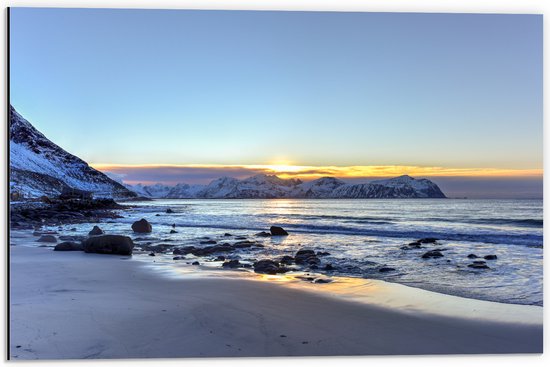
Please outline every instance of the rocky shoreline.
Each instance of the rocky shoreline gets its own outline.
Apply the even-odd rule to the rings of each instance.
[[[43,201],[32,201],[10,202],[10,229],[24,229],[39,228],[42,226],[57,226],[80,223],[96,223],[103,219],[113,219],[121,218],[123,217],[113,211],[127,208],[119,204],[112,199],[94,199],[87,201],[51,201],[46,199]]]
[[[306,272],[306,280],[314,282],[330,282],[330,276],[337,274],[338,266],[325,259],[331,253],[306,247],[301,247],[291,255],[267,257],[260,252],[265,246],[261,240],[270,237],[290,236],[283,227],[271,226],[268,230],[249,235],[226,233],[222,235],[205,236],[197,239],[197,245],[184,245],[171,243],[170,234],[178,233],[174,224],[167,237],[162,239],[149,236],[154,227],[144,218],[134,222],[129,229],[134,235],[133,239],[125,234],[111,233],[107,234],[97,225],[101,220],[123,218],[118,212],[129,207],[120,205],[111,199],[96,199],[88,202],[28,203],[11,206],[11,229],[31,230],[43,247],[52,247],[56,251],[82,251],[88,253],[111,254],[121,255],[146,254],[152,257],[161,255],[165,257],[172,255],[172,261],[194,265],[216,262],[216,267],[223,269],[248,269],[256,273],[273,275],[291,272]],[[407,256],[416,256],[425,261],[444,259],[446,250],[437,238],[421,238],[402,246],[401,251]],[[466,257],[472,262],[465,266],[473,271],[484,271],[492,269],[486,262],[496,263],[497,256],[493,254],[479,255],[471,253]],[[58,226],[59,231],[67,224],[95,224],[87,236],[41,229],[45,226]],[[377,268],[379,273],[395,273],[399,270],[392,266],[382,265]],[[328,278],[310,277],[310,273],[322,274]],[[167,208],[165,214],[175,213],[172,209]]]

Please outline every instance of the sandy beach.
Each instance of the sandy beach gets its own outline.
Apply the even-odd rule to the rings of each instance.
[[[29,247],[17,245],[10,248],[10,359],[147,358],[254,356],[390,355],[486,353],[542,353],[542,307],[510,305],[439,295],[434,296],[421,313],[414,308],[415,294],[423,298],[428,292],[404,286],[373,288],[361,297],[346,297],[337,293],[353,294],[353,284],[348,285],[346,293],[331,284],[309,284],[304,288],[262,278],[214,276],[167,276],[148,268],[143,263],[124,256],[89,254],[78,252],[52,252],[50,248]],[[458,301],[459,307],[449,307]]]

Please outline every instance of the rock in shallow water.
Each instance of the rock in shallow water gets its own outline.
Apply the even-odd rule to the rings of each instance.
[[[284,236],[288,235],[288,232],[283,229],[282,227],[276,226],[271,226],[270,228],[270,232],[272,236]]]
[[[435,243],[439,240],[436,238],[423,238],[418,240],[415,242],[422,243]]]
[[[317,257],[314,251],[309,249],[301,249],[295,254],[295,258],[294,259],[297,265],[298,264],[311,264],[311,265],[320,263],[320,261]]]
[[[90,237],[91,236],[101,235],[104,234],[103,230],[99,229],[101,228],[97,226],[94,226],[92,230],[89,233]]]
[[[86,253],[112,254],[123,255],[131,255],[133,250],[134,245],[132,239],[126,236],[116,235],[102,235],[100,236],[95,236],[85,240],[82,244]]]
[[[275,275],[273,274],[283,273],[288,271],[288,269],[284,267],[280,267],[279,264],[272,260],[266,260],[268,259],[264,260],[261,260],[255,263],[254,264],[254,271],[257,273],[261,273]]]
[[[150,223],[146,220],[142,218],[141,220],[137,221],[132,224],[132,229],[134,232],[141,233],[148,233],[152,232],[152,227]]]
[[[491,269],[485,264],[475,263],[467,265],[469,268],[478,269]]]
[[[239,268],[241,265],[242,264],[238,261],[240,260],[231,260],[223,263],[222,266],[224,268]]]
[[[487,255],[483,257],[485,258],[483,259],[490,260],[495,260],[497,259],[497,255]]]
[[[422,255],[422,259],[437,258],[445,256],[439,251],[435,250],[433,251],[429,251]]]

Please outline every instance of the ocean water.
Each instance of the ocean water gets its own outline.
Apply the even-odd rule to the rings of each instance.
[[[456,199],[356,200],[323,200],[281,199],[277,200],[160,200],[126,203],[130,208],[121,212],[123,218],[101,224],[102,228],[111,233],[129,233],[129,224],[143,217],[153,224],[153,233],[147,237],[151,242],[178,245],[199,245],[200,238],[207,236],[221,243],[235,241],[230,237],[223,237],[224,233],[247,236],[261,242],[265,248],[240,251],[227,257],[251,262],[258,259],[292,255],[300,248],[308,248],[331,253],[322,258],[322,264],[316,272],[332,275],[380,279],[443,293],[473,298],[507,303],[541,305],[543,301],[543,200],[460,200]],[[499,259],[486,261],[490,269],[480,270],[467,267],[473,261],[466,256],[472,253],[480,256],[495,254]],[[268,231],[271,225],[280,225],[291,234],[285,237],[260,238],[253,236],[260,231]],[[420,249],[403,249],[404,245],[424,237],[439,238],[439,245],[426,244]],[[421,259],[422,254],[435,248],[443,248],[444,257],[436,259]],[[156,256],[155,261],[168,266],[173,262],[172,255]],[[395,268],[393,272],[382,273],[378,270],[383,266]],[[326,272],[321,269],[329,262],[335,271]],[[174,223],[178,234],[169,234]],[[221,262],[210,262],[213,267],[221,267]],[[166,208],[170,208],[175,212],[167,215]],[[78,231],[89,231],[88,225]],[[134,238],[145,236],[130,234]]]

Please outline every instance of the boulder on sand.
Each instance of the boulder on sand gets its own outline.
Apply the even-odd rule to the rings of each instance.
[[[103,230],[101,230],[98,226],[94,226],[92,230],[89,233],[90,237],[91,236],[101,235],[104,234]]]
[[[83,244],[79,243],[67,241],[58,244],[55,246],[54,251],[83,251]]]
[[[87,238],[82,244],[86,253],[112,254],[123,255],[131,255],[133,250],[134,244],[130,237],[118,235],[103,235]]]
[[[152,227],[150,223],[146,220],[142,218],[141,220],[137,221],[132,224],[132,229],[134,232],[141,233],[148,233],[152,232]]]
[[[283,229],[282,227],[276,226],[271,226],[270,228],[270,232],[272,236],[284,236],[288,235],[288,232]]]

